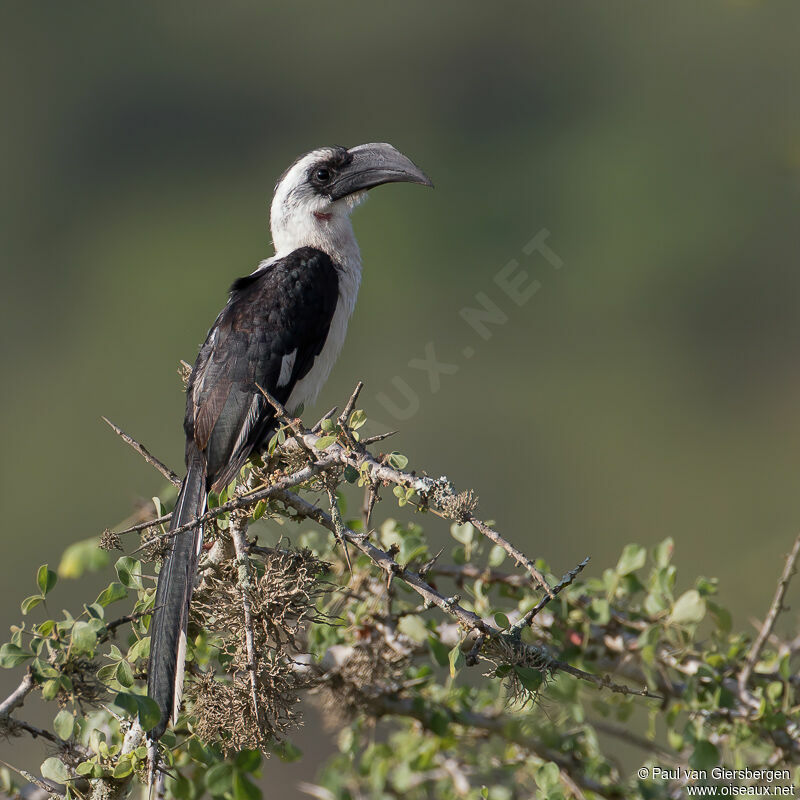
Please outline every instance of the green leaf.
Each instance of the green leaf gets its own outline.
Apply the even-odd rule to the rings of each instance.
[[[274,751],[282,761],[289,763],[299,760],[302,756],[302,751],[296,746],[287,740],[278,744]]]
[[[356,430],[361,427],[366,423],[367,419],[365,412],[363,410],[357,409],[351,414],[349,422],[349,426],[352,430]]]
[[[56,584],[57,580],[57,574],[53,571],[49,569],[47,564],[40,566],[37,575],[37,584],[43,596],[48,594]]]
[[[233,794],[234,800],[260,800],[262,796],[261,790],[255,785],[243,774],[236,770],[233,775]]]
[[[624,548],[616,568],[616,572],[621,576],[627,575],[643,567],[646,561],[646,548],[633,544],[629,544]]]
[[[514,665],[513,669],[523,687],[530,692],[537,692],[542,685],[543,679],[542,673],[538,670],[528,667],[518,665]]]
[[[161,718],[161,712],[156,702],[148,696],[144,695],[134,695],[138,706],[138,715],[141,726],[146,732],[157,725]]]
[[[489,553],[488,560],[489,567],[497,567],[502,564],[506,557],[506,551],[499,545],[493,545],[493,546]]]
[[[134,643],[129,649],[127,655],[128,661],[132,662],[149,657],[150,649],[150,636],[141,639]]]
[[[447,647],[437,638],[432,635],[428,637],[428,645],[435,660],[441,666],[446,666],[449,662],[449,656]]]
[[[47,678],[58,678],[60,674],[53,666],[44,661],[40,658],[35,658],[31,664],[31,670],[37,680],[43,680]]]
[[[18,666],[28,659],[33,657],[33,654],[24,650],[17,645],[10,643],[5,643],[0,648],[0,668],[12,668]]]
[[[473,541],[474,535],[474,526],[468,522],[463,524],[457,523],[453,523],[450,528],[451,536],[457,541],[465,545],[469,544]]]
[[[244,772],[253,772],[260,766],[262,759],[261,753],[257,750],[242,750],[235,756],[235,764],[238,769]]]
[[[115,766],[112,773],[112,777],[116,779],[122,779],[133,773],[133,765],[130,756],[122,756]]]
[[[137,560],[128,556],[121,556],[115,564],[115,569],[120,581],[125,587],[133,589],[141,588],[141,563]]]
[[[159,721],[161,717],[160,710],[156,702],[149,696],[130,693],[119,692],[113,701],[115,705],[125,711],[128,715],[133,717],[138,716],[141,725],[144,730],[149,730],[155,726]]]
[[[42,777],[60,784],[64,784],[71,778],[68,769],[60,759],[53,757],[49,757],[41,764],[40,771]]]
[[[110,559],[108,552],[99,548],[99,537],[94,537],[75,543],[66,548],[62,555],[57,571],[60,578],[78,578],[86,571],[96,571],[105,567],[109,563]]]
[[[267,506],[266,500],[262,500],[264,499],[258,501],[253,510],[252,516],[254,521],[255,521],[263,517]]]
[[[229,763],[224,762],[216,764],[209,769],[205,776],[205,782],[206,788],[212,796],[221,796],[232,789],[233,766]]]
[[[546,793],[558,786],[560,781],[560,771],[558,766],[552,762],[547,762],[539,767],[535,776],[536,783],[541,790]]]
[[[85,776],[90,775],[93,770],[94,765],[94,761],[86,761],[79,763],[75,769],[75,771],[78,775]]]
[[[21,610],[24,616],[31,610],[40,604],[45,598],[41,595],[34,595],[26,598],[22,601],[21,606]]]
[[[320,425],[320,429],[325,432],[329,433],[333,432],[335,428],[335,424],[332,418],[325,418]]]
[[[118,663],[116,670],[116,678],[121,685],[126,688],[133,686],[134,680],[133,672],[128,662],[123,660]]]
[[[358,480],[359,476],[359,471],[350,465],[347,465],[344,470],[343,476],[348,483],[354,483]]]
[[[675,624],[688,624],[697,623],[701,621],[705,615],[706,609],[706,603],[697,590],[693,589],[681,595],[675,603],[669,618],[669,621]]]
[[[73,733],[75,720],[72,713],[65,708],[59,711],[54,720],[53,726],[56,733],[62,740],[67,740],[71,738]]]
[[[426,627],[424,622],[420,616],[416,615],[404,615],[400,620],[397,627],[400,632],[404,634],[417,643],[421,643],[426,641],[430,633]]]
[[[442,710],[437,708],[433,712],[431,715],[428,723],[431,731],[442,739],[448,734],[450,719]]]
[[[657,567],[665,567],[669,564],[674,548],[674,541],[670,536],[661,542],[655,549],[653,554]]]
[[[454,678],[459,670],[465,665],[465,657],[460,647],[460,644],[458,644],[449,651],[448,657],[451,677]]]
[[[55,699],[62,687],[60,681],[57,679],[49,679],[42,684],[42,696],[47,702]]]
[[[501,612],[497,612],[494,616],[494,620],[500,629],[506,629],[510,627],[510,621],[508,617],[505,613]]]
[[[84,621],[77,621],[72,628],[71,644],[73,652],[78,653],[86,653],[92,655],[97,643],[97,634],[90,624]]]
[[[96,602],[104,607],[114,602],[121,600],[126,599],[128,594],[127,589],[120,583],[116,582],[112,582],[109,586],[105,588],[98,597]]]
[[[319,437],[314,445],[316,449],[320,450],[324,450],[334,443],[336,440],[336,436],[330,435],[326,435],[328,436]]]
[[[102,683],[107,684],[116,679],[117,664],[108,664],[98,669],[97,673],[97,677]]]
[[[395,469],[400,470],[405,469],[408,464],[408,458],[404,455],[396,451],[389,454],[388,459],[389,465]]]
[[[707,740],[699,740],[696,744],[693,752],[689,759],[689,764],[693,769],[700,770],[708,770],[717,765],[720,759],[720,755],[716,746]]]

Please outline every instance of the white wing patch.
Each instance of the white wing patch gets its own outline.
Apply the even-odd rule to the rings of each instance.
[[[298,350],[296,348],[292,353],[285,355],[282,359],[280,372],[277,384],[278,387],[286,386],[289,382],[291,378]]]

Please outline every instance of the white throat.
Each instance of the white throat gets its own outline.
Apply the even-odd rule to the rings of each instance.
[[[271,232],[276,255],[261,267],[302,247],[311,247],[322,251],[330,256],[337,270],[339,285],[339,297],[324,347],[307,375],[296,384],[286,404],[290,410],[313,403],[328,377],[344,343],[349,319],[354,310],[361,279],[361,257],[350,219],[350,213],[366,195],[353,195],[334,202],[307,193],[298,188],[298,179],[309,167],[301,160],[284,177],[276,189],[271,208]]]

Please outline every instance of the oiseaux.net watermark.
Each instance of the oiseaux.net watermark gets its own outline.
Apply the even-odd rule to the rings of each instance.
[[[749,768],[735,769],[716,767],[707,770],[677,767],[642,766],[637,773],[637,777],[641,780],[661,781],[681,784],[687,797],[797,797],[797,786],[792,783],[791,772],[787,769],[753,769]]]

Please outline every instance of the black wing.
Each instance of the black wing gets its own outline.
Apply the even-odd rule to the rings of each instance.
[[[214,323],[199,354],[189,381],[185,425],[188,452],[197,447],[205,457],[208,486],[217,491],[231,482],[252,452],[263,443],[273,427],[274,411],[255,385],[265,388],[283,404],[287,401],[296,382],[307,374],[324,345],[338,299],[338,278],[334,264],[328,255],[312,248],[301,248],[251,275],[239,279],[233,284],[229,301]]]

